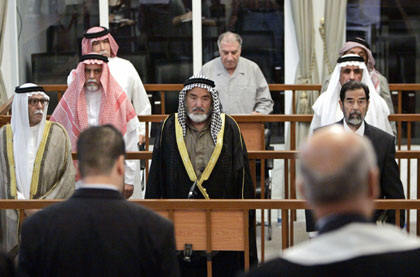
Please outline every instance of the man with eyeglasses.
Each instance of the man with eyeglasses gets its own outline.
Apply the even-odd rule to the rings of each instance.
[[[3,126],[0,130],[0,199],[61,199],[68,198],[74,192],[75,172],[71,155],[71,144],[66,130],[59,123],[46,121],[46,116],[49,100],[43,88],[31,83],[27,83],[16,88],[12,108],[11,124]],[[12,256],[16,255],[18,250],[19,214],[18,210],[0,210],[1,225],[0,238],[1,247]],[[25,215],[29,216],[38,210],[25,210]]]

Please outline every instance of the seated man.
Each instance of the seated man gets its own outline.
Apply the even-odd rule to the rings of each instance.
[[[60,199],[69,197],[74,190],[75,182],[75,170],[72,162],[70,141],[66,131],[60,124],[46,120],[49,98],[45,93],[44,89],[34,84],[28,83],[16,88],[12,106],[12,113],[11,124],[3,126],[0,130],[0,199]],[[13,257],[17,255],[18,245],[19,212],[15,210],[0,210],[1,220],[1,227],[0,240],[3,244],[0,248],[8,252]],[[33,214],[37,210],[25,210],[26,215]]]
[[[360,56],[364,59],[364,63],[366,64],[369,74],[375,89],[380,96],[384,99],[390,111],[390,114],[394,114],[394,107],[392,101],[391,93],[389,87],[387,79],[378,71],[375,68],[375,60],[370,49],[370,45],[364,40],[360,38],[352,38],[347,40],[347,41],[339,51],[339,55],[340,57],[347,54],[355,54]],[[325,91],[328,86],[329,81],[329,77],[324,83],[321,91]],[[394,135],[396,135],[396,126],[395,122],[390,122],[393,130]]]
[[[82,41],[82,56],[92,52],[107,56],[109,61],[108,64],[110,72],[120,86],[127,95],[129,100],[133,105],[137,115],[151,115],[151,106],[146,92],[140,77],[132,63],[128,60],[117,57],[118,45],[107,28],[97,26],[89,29],[84,33]],[[139,142],[142,143],[145,141],[145,123],[141,123],[139,126]],[[69,86],[74,79],[75,70],[72,70],[67,79],[67,83]]]
[[[228,114],[268,114],[272,112],[274,103],[271,97],[268,85],[263,74],[257,64],[247,59],[239,56],[241,53],[242,39],[239,35],[231,32],[221,33],[218,39],[218,44],[220,57],[214,59],[203,66],[200,73],[207,76],[214,81],[218,90],[223,111]]]
[[[73,151],[76,151],[76,142],[80,132],[90,126],[109,124],[113,125],[123,134],[127,150],[132,151],[138,151],[137,143],[138,141],[138,130],[139,122],[134,109],[126,94],[121,88],[110,73],[107,63],[109,58],[94,53],[82,56],[74,75],[74,80],[70,85],[51,116],[51,121],[55,121],[62,124],[69,134],[72,145]],[[139,173],[136,168],[136,164],[134,160],[125,161],[127,166],[125,177],[125,196],[128,198],[132,195],[134,187],[134,176]]]
[[[242,199],[255,197],[254,188],[251,180],[246,147],[237,124],[231,117],[220,112],[220,106],[217,92],[214,87],[214,82],[201,75],[189,78],[184,85],[184,89],[180,91],[178,113],[170,115],[162,124],[161,131],[156,137],[149,177],[146,189],[146,198],[169,199],[196,198],[201,199]],[[241,268],[239,252],[220,252],[211,258],[213,259],[213,276],[232,276]],[[206,256],[199,252],[194,252],[190,262],[183,261],[191,257],[179,257],[182,276],[206,276]],[[250,236],[250,251],[251,263],[257,263],[257,257],[255,235],[255,212],[250,212],[249,228]]]
[[[77,143],[77,152],[79,163],[79,172],[83,182],[69,200],[46,208],[24,221],[22,229],[22,243],[19,254],[19,270],[21,276],[150,276],[154,277],[179,276],[175,246],[173,226],[169,221],[137,204],[126,201],[121,194],[124,188],[124,169],[125,145],[121,133],[111,125],[91,127],[82,132]]]
[[[365,84],[369,87],[370,95],[370,105],[365,120],[369,124],[385,131],[390,134],[393,134],[391,126],[388,119],[390,112],[383,98],[379,96],[374,87],[365,64],[363,58],[357,55],[351,54],[347,54],[337,60],[337,64],[330,80],[327,90],[320,95],[312,107],[314,114],[310,128],[310,133],[312,133],[314,129],[334,123],[338,121],[343,117],[338,103],[341,88],[346,82],[353,80],[361,82]]]
[[[374,209],[373,200],[379,195],[378,180],[379,171],[376,166],[375,153],[369,140],[351,132],[346,132],[342,127],[335,125],[318,131],[310,139],[302,151],[300,161],[301,179],[298,183],[298,187],[310,207],[314,209],[319,229],[319,236],[288,249],[283,252],[282,257],[269,262],[245,275],[247,276],[420,276],[420,265],[418,261],[420,254],[420,240],[415,237],[409,237],[396,227],[389,225],[378,226],[370,222]]]
[[[399,175],[399,170],[395,160],[395,137],[375,127],[368,124],[364,119],[370,106],[370,90],[365,84],[354,81],[349,81],[342,86],[340,93],[340,98],[339,103],[344,119],[336,123],[343,125],[345,130],[356,133],[360,136],[364,136],[370,140],[375,150],[377,165],[380,175],[380,188],[379,199],[405,199],[404,190]],[[390,210],[388,211],[377,211],[373,220],[395,224],[395,211]],[[308,210],[306,211],[307,217],[307,231],[314,231],[314,224]],[[405,222],[405,213],[401,210],[400,222],[400,226],[403,227]]]

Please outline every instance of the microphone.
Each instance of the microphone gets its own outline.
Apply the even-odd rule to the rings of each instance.
[[[194,190],[195,190],[197,183],[197,179],[192,185],[189,191],[187,199],[193,199],[195,198],[195,194]]]

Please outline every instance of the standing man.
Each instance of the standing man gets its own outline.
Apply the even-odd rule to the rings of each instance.
[[[157,136],[153,151],[152,163],[146,190],[146,198],[167,199],[197,198],[202,199],[238,199],[255,198],[254,187],[251,180],[246,147],[237,124],[230,116],[220,112],[220,106],[217,92],[213,81],[202,75],[189,78],[184,84],[184,89],[180,92],[178,113],[170,115],[162,124],[161,132]],[[213,276],[233,276],[237,270],[241,269],[239,252],[220,252],[213,257]],[[192,257],[179,256],[181,271],[181,276],[206,276],[206,256],[199,252],[194,252]],[[251,264],[257,262],[257,257],[255,235],[255,213],[250,211],[250,248]],[[192,262],[186,262],[189,258]]]
[[[85,32],[82,41],[82,56],[92,52],[100,54],[108,57],[109,62],[108,64],[110,72],[122,89],[127,95],[129,100],[133,105],[137,115],[151,115],[151,106],[142,82],[133,64],[128,60],[117,57],[118,45],[110,33],[108,29],[104,27],[97,26],[89,29]],[[141,123],[139,127],[139,143],[145,143],[145,123]],[[75,70],[72,70],[68,77],[67,83],[69,86],[74,79]]]
[[[77,68],[74,74],[74,79],[64,94],[51,117],[51,121],[55,121],[62,124],[69,134],[72,145],[73,151],[76,151],[76,142],[79,136],[80,132],[90,126],[94,126],[108,124],[114,125],[123,135],[127,150],[132,151],[138,151],[137,143],[138,141],[138,130],[139,122],[134,109],[126,94],[121,88],[110,73],[107,63],[109,59],[102,55],[92,53],[81,57]],[[125,189],[125,195],[128,199],[133,193],[134,187],[134,176],[139,173],[136,167],[136,162],[133,160],[126,160]]]
[[[75,182],[75,170],[72,162],[70,141],[66,131],[60,124],[46,120],[49,99],[43,88],[31,83],[27,83],[16,88],[12,106],[12,114],[11,123],[0,128],[0,199],[61,199],[69,197],[74,190]],[[1,227],[0,240],[2,244],[0,248],[8,252],[13,257],[17,254],[19,242],[18,236],[19,232],[19,212],[15,210],[1,210]],[[24,210],[27,216],[33,214],[37,210]]]
[[[22,243],[19,255],[19,270],[22,276],[166,276],[179,276],[175,246],[173,226],[169,221],[142,206],[126,201],[122,195],[124,187],[124,169],[125,145],[122,134],[112,125],[90,127],[82,132],[77,143],[77,152],[79,163],[79,172],[83,182],[70,199],[59,204],[48,207],[25,221],[22,228]]]
[[[274,103],[271,97],[268,85],[260,69],[257,64],[245,58],[240,57],[241,53],[242,39],[239,35],[231,32],[227,32],[220,35],[217,42],[220,56],[205,64],[202,69],[200,74],[207,76],[215,82],[217,91],[219,91],[221,104],[225,113],[230,114],[268,114],[272,112]]]
[[[371,51],[370,46],[366,41],[361,38],[351,38],[347,40],[347,41],[339,51],[339,55],[340,57],[347,54],[354,54],[358,55],[363,58],[364,62],[366,65],[372,82],[374,87],[377,92],[385,101],[390,111],[390,114],[394,114],[394,108],[388,82],[386,78],[375,68],[375,60],[373,56]],[[324,83],[321,91],[324,91],[328,86],[330,76]],[[390,122],[393,130],[395,137],[397,133],[395,122]]]
[[[364,136],[370,140],[374,148],[376,156],[377,166],[379,170],[380,183],[379,199],[405,199],[404,190],[400,179],[398,167],[395,160],[395,137],[369,124],[364,120],[370,105],[370,90],[365,84],[354,81],[349,81],[342,86],[340,93],[340,98],[339,103],[343,118],[337,123],[344,126],[345,131],[353,132],[360,136]],[[395,224],[395,211],[390,210],[386,211],[376,211],[373,220]],[[314,227],[310,215],[307,219],[307,231],[314,231]],[[405,222],[405,213],[401,210],[400,222],[400,226],[403,227]],[[305,212],[308,216],[309,211]]]
[[[374,209],[374,200],[379,194],[378,189],[378,170],[375,159],[375,153],[369,140],[351,132],[346,132],[341,126],[331,126],[316,132],[309,140],[307,144],[302,150],[300,161],[301,174],[302,178],[298,183],[298,187],[308,204],[315,212],[319,229],[319,236],[288,249],[283,252],[282,257],[267,263],[259,268],[249,272],[246,276],[375,276],[420,276],[420,265],[418,261],[420,254],[420,240],[415,237],[409,237],[396,227],[388,225],[378,226],[372,223],[371,219]]]
[[[342,112],[339,106],[340,89],[347,81],[358,81],[367,85],[370,92],[370,105],[365,119],[367,123],[380,129],[390,134],[393,134],[392,128],[388,119],[390,112],[384,99],[379,96],[373,85],[366,66],[362,57],[354,54],[348,54],[341,57],[337,60],[337,64],[332,74],[327,90],[320,95],[312,107],[314,114],[310,128],[310,133],[312,133],[314,129],[335,123],[342,118]]]

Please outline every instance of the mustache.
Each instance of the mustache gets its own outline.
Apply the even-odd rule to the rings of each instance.
[[[356,115],[360,116],[363,114],[359,111],[351,111],[349,115],[350,117],[354,115]]]
[[[38,110],[34,112],[34,115],[40,114],[43,115],[43,110]]]
[[[200,107],[196,107],[192,109],[192,112],[198,111],[205,112],[205,109]]]
[[[94,83],[99,84],[99,82],[95,79],[88,79],[87,82],[90,83]]]

